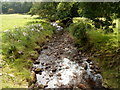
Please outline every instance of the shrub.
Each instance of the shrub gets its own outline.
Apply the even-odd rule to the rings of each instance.
[[[69,29],[71,33],[75,38],[78,44],[82,46],[87,44],[89,40],[88,36],[86,30],[87,32],[87,28],[88,30],[91,29],[91,26],[88,24],[81,22],[77,23],[74,23],[69,26]]]

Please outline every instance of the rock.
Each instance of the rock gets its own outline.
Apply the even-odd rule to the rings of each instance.
[[[44,63],[41,63],[42,66],[44,66]]]
[[[60,83],[55,84],[59,87],[61,87],[63,85]]]
[[[61,73],[58,73],[57,76],[61,76]]]
[[[48,47],[49,46],[45,45],[41,48],[43,49],[47,49]]]
[[[67,66],[66,69],[69,69],[71,67]]]
[[[43,89],[44,87],[43,83],[42,85],[41,83],[39,86],[38,84],[38,88]]]
[[[51,77],[54,75],[51,73],[48,75]]]
[[[33,63],[35,64],[39,64],[41,62],[37,60]]]
[[[44,84],[44,88],[48,87],[47,83],[45,86]]]
[[[89,63],[91,62],[91,59],[89,59],[85,60]]]
[[[92,69],[95,69],[95,66],[94,65],[90,65],[91,70]]]
[[[83,89],[87,88],[86,87],[84,84],[80,84],[76,86],[78,86],[78,88]]]
[[[36,68],[34,71],[36,74],[40,73],[44,70],[41,68]]]
[[[46,80],[49,80],[49,78],[46,78]]]
[[[58,55],[57,58],[60,58],[60,55]]]
[[[46,66],[45,69],[48,69],[52,66]]]
[[[53,71],[51,72],[56,72],[57,69],[55,68],[51,70]]]

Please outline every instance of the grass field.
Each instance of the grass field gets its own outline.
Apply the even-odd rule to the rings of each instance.
[[[2,29],[0,31],[2,30],[3,31],[9,29],[11,29],[17,27],[21,27],[27,24],[27,22],[39,20],[40,19],[34,19],[38,16],[35,16],[31,17],[30,15],[26,15],[16,14],[1,14],[0,17],[0,22],[2,26]]]

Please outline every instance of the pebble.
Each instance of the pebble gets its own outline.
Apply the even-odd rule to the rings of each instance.
[[[71,67],[67,66],[66,69],[69,69]]]
[[[51,72],[56,72],[57,69],[55,68],[51,70],[53,71]]]
[[[80,84],[79,83],[78,88],[85,89],[87,87],[83,84]]]
[[[61,73],[58,73],[57,76],[61,76]]]
[[[51,77],[54,75],[51,73],[48,75]]]

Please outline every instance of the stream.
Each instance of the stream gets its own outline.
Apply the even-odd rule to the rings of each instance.
[[[73,40],[67,32],[62,32],[63,28],[56,23],[54,21],[53,23],[50,23],[57,28],[56,30],[57,34],[54,36],[52,40],[42,47],[42,52],[41,50],[40,55],[33,65],[32,72],[35,72],[37,87],[46,88],[74,88],[85,89],[89,88],[91,90],[94,88],[101,88],[102,86],[102,77],[100,73],[99,74],[99,69],[92,60],[91,60],[87,57],[83,56],[80,51],[78,51],[74,44],[74,42]]]

